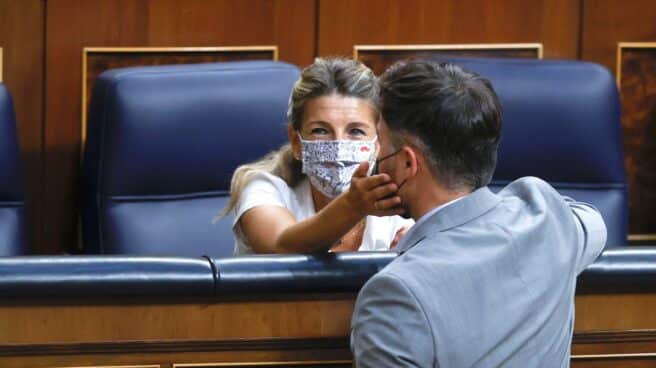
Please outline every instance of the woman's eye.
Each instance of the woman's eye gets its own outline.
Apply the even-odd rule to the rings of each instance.
[[[316,135],[323,135],[328,134],[328,131],[326,129],[322,128],[314,128],[311,130],[311,134]]]
[[[366,136],[366,132],[364,130],[357,128],[355,128],[350,130],[349,134],[353,136]]]

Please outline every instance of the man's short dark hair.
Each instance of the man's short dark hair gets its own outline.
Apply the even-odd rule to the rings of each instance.
[[[496,165],[497,149],[500,138],[502,123],[502,108],[490,81],[453,63],[417,60],[397,62],[380,77],[381,85],[382,115],[390,130],[392,143],[398,149],[401,144],[412,144],[422,151],[429,161],[432,175],[451,189],[468,188],[472,190],[489,184]]]

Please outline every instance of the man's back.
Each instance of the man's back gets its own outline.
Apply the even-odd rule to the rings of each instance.
[[[425,219],[409,232],[399,246],[403,254],[366,284],[359,295],[353,320],[352,343],[357,365],[367,367],[416,366],[467,367],[507,367],[568,366],[573,328],[575,276],[597,257],[605,245],[606,231],[602,219],[594,209],[582,203],[565,200],[545,182],[535,178],[523,178],[509,185],[497,195],[484,188],[480,189]]]

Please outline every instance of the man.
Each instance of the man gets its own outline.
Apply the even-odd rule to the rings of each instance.
[[[382,119],[379,124],[380,152],[379,171],[389,174],[395,183],[407,214],[417,221],[397,246],[398,258],[367,282],[358,296],[352,321],[351,343],[357,367],[568,367],[573,329],[575,284],[577,275],[600,254],[605,244],[606,228],[600,215],[592,206],[562,197],[546,182],[530,177],[518,179],[495,195],[486,187],[494,171],[502,121],[501,106],[490,82],[453,64],[422,61],[399,62],[381,76]]]

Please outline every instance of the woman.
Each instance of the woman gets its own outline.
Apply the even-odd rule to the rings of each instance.
[[[313,64],[304,69],[291,94],[288,112],[288,132],[290,143],[257,162],[241,166],[236,170],[231,183],[231,199],[224,213],[234,212],[233,231],[236,239],[235,254],[311,252],[329,248],[333,251],[382,250],[389,249],[412,223],[397,216],[402,213],[400,198],[396,194],[397,187],[387,174],[369,176],[373,168],[378,150],[376,126],[379,115],[377,103],[378,86],[374,73],[360,62],[339,58],[317,58]]]

